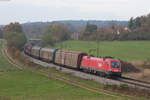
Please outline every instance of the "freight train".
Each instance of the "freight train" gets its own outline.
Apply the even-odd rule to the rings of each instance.
[[[48,48],[44,48],[37,46],[33,46],[30,44],[26,44],[24,47],[24,53],[32,57],[46,62],[55,64],[70,68],[86,72],[95,74],[101,76],[117,76],[121,77],[121,65],[120,61],[109,57],[98,58],[90,56],[89,57],[87,53],[80,52],[76,52],[67,50],[54,49]]]

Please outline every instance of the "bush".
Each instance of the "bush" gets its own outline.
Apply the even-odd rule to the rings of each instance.
[[[132,64],[128,62],[124,61],[121,60],[122,67],[121,71],[122,69],[122,72],[127,73],[132,72],[136,72],[136,73],[141,71],[138,69]]]

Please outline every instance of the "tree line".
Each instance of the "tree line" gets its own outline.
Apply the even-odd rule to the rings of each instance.
[[[115,25],[115,24],[112,20],[112,24],[111,22],[110,25],[112,27],[106,28],[99,28],[95,25],[91,24],[87,24],[87,25],[84,30],[85,31],[80,32],[80,39],[83,40],[97,40],[97,39],[101,41],[111,41],[118,40],[122,41],[129,40],[150,40],[150,14],[147,14],[149,15],[134,18],[132,17],[129,22],[127,27],[123,27],[122,25]]]
[[[116,24],[116,22],[115,21],[111,21],[109,24],[110,27],[99,27],[96,25],[87,23],[86,27],[78,29],[77,33],[76,31],[76,36],[78,33],[78,39],[88,41],[112,41],[119,40],[117,41],[135,40],[150,40],[150,28],[149,30],[150,24],[150,14],[146,16],[143,16],[135,18],[132,17],[129,22],[127,26],[125,27],[121,25]],[[72,34],[70,29],[68,25],[64,24],[51,24],[47,29],[47,30],[43,36],[42,39],[42,44],[45,45],[49,45],[53,46],[56,44],[54,43],[61,42],[67,40],[74,39],[73,34]]]

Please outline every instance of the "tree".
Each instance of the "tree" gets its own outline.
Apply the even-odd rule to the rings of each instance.
[[[141,22],[139,17],[138,16],[135,20],[136,27],[141,27]]]
[[[47,33],[43,36],[42,40],[42,44],[45,45],[49,45],[54,46],[54,45],[57,40],[58,39],[54,39],[56,38],[52,36],[52,34]]]
[[[9,33],[6,35],[5,34],[5,39],[6,39],[8,43],[8,47],[11,47],[9,48],[14,47],[20,50],[24,48],[23,47],[26,42],[27,41],[25,36],[24,33],[11,32]]]
[[[10,23],[10,24],[5,26],[3,33],[4,38],[6,39],[8,43],[8,47],[11,48],[13,47],[20,50],[24,48],[23,47],[27,40],[25,35],[20,24],[16,22],[17,23]]]
[[[4,37],[3,36],[3,33],[1,29],[0,30],[0,38]]]
[[[132,30],[134,26],[133,16],[132,18],[131,16],[129,23],[128,22],[128,27]]]
[[[93,24],[87,24],[85,31],[86,32],[93,33],[91,32],[96,32],[97,30],[97,26]]]
[[[16,23],[11,23],[8,25],[6,25],[3,31],[3,33],[4,35],[10,32],[19,32],[17,33],[23,32],[22,27],[18,22],[14,22]]]
[[[81,35],[81,39],[86,40],[95,40],[97,37],[97,29],[98,29],[96,25],[91,24],[87,24],[85,28],[85,29]]]
[[[129,22],[128,26],[132,31],[133,32],[128,32],[128,37],[127,34],[125,35],[120,36],[121,41],[123,38],[121,37],[124,37],[126,41],[127,40],[150,40],[150,27],[149,29],[150,25],[150,14],[149,14],[146,16],[136,17],[135,19],[131,18]]]
[[[110,24],[110,28],[114,30],[115,30],[116,26],[117,26],[115,21],[110,21],[109,24]]]
[[[45,45],[52,45],[52,46],[57,42],[65,41],[66,40],[70,39],[70,32],[67,26],[68,25],[54,24],[52,25],[50,25],[46,33],[45,34],[42,39],[42,43]]]

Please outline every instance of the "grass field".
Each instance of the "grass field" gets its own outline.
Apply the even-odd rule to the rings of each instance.
[[[19,71],[17,72],[1,73],[0,78],[0,96],[7,97],[11,97],[12,99],[13,100],[51,100],[87,100],[91,100],[95,99],[98,100],[98,98],[104,99],[107,98],[103,95],[98,94],[93,92],[88,91],[84,89],[70,85],[61,81],[60,81],[53,79],[49,79],[43,76],[27,71]],[[109,99],[111,98],[109,97],[108,97]]]
[[[113,56],[119,58],[123,60],[130,61],[142,61],[148,59],[150,59],[150,41],[121,41],[123,42],[117,41],[113,41],[115,42],[100,42],[99,45],[99,55],[102,56]],[[96,51],[94,51],[90,53],[89,52],[90,49],[95,49],[97,47],[97,43],[95,42],[76,41],[65,41],[67,42],[63,42],[63,46],[62,47],[62,43],[60,43],[56,44],[56,48],[64,47],[62,48],[64,49],[76,51],[79,51],[86,52],[90,54],[92,54],[96,56]]]

